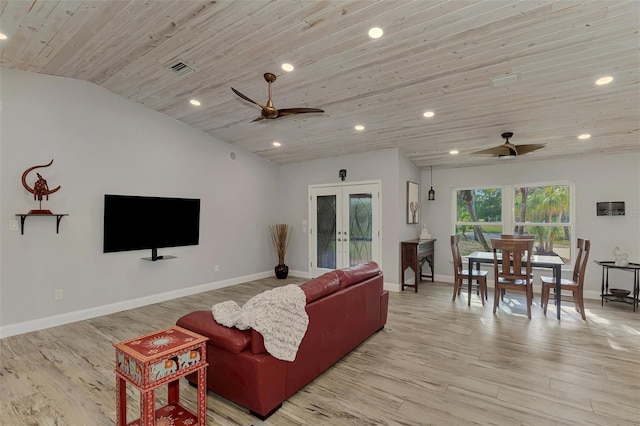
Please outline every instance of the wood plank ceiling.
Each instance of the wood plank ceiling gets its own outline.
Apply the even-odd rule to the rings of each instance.
[[[640,58],[639,47],[640,1],[537,1],[327,0],[108,1],[0,0],[0,31],[8,37],[0,42],[0,67],[89,81],[278,164],[397,147],[420,168],[492,164],[499,159],[471,153],[502,144],[501,132],[513,131],[512,144],[543,143],[545,147],[514,160],[525,161],[603,153],[640,152]],[[230,90],[232,86],[259,103],[267,103],[267,85],[262,76],[267,71],[279,76],[272,89],[275,107],[317,107],[327,112],[250,122],[260,114],[260,108],[239,98]],[[196,70],[181,77],[169,68],[180,61]],[[375,25],[383,29],[383,37],[371,40],[366,33]],[[604,86],[594,85],[597,78],[612,75],[613,82]],[[280,67],[285,62],[296,66],[289,74]],[[202,103],[198,108],[188,102],[194,97]],[[582,133],[592,134],[589,140],[576,139]],[[432,119],[423,117],[424,111],[434,111]],[[505,82],[493,80],[508,76],[514,80]],[[363,132],[353,129],[358,124],[365,126]],[[271,142],[278,141],[283,145],[276,149]]]

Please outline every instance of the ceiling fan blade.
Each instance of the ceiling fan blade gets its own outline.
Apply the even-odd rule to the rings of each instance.
[[[250,122],[254,122],[262,120],[264,118],[262,115],[253,120]]]
[[[517,145],[517,150],[520,155],[522,155],[539,149],[544,147],[546,145],[542,144],[524,144],[522,145]]]
[[[514,145],[508,140],[513,136],[513,132],[506,132],[501,135],[506,141],[503,145],[471,153],[474,154],[486,154],[499,157],[515,157],[519,155],[523,155],[534,151],[544,147],[544,144],[532,144]]]
[[[503,145],[479,151],[474,152],[471,154],[486,154],[494,156],[507,156],[514,155],[513,151],[510,147]],[[517,155],[517,153],[514,154]]]
[[[325,111],[321,109],[315,108],[289,108],[285,109],[279,109],[278,112],[278,117],[283,116],[302,113],[324,113]]]
[[[243,99],[263,108],[265,108],[265,106],[258,103],[248,97],[235,89],[232,87],[231,86],[232,91],[237,95]]]

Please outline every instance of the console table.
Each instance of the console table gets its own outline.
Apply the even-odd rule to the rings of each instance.
[[[639,304],[640,284],[640,263],[629,263],[624,266],[615,265],[615,261],[601,261],[595,260],[594,262],[602,267],[601,301],[601,305],[602,307],[605,301],[614,301],[632,304],[634,313]],[[619,296],[610,293],[609,286],[609,269],[618,269],[633,272],[633,288],[630,292],[631,296]]]
[[[432,283],[434,280],[434,244],[437,239],[424,240],[416,239],[401,242],[401,288],[403,292],[406,287],[413,287],[416,293],[418,290],[418,282],[422,282],[422,278],[431,278]],[[410,268],[416,276],[413,284],[406,284],[405,271]],[[428,263],[431,271],[431,275],[423,275],[422,270],[424,263]]]
[[[116,426],[151,426],[165,424],[184,426],[206,425],[206,344],[207,338],[180,327],[175,326],[149,334],[114,344],[116,351]],[[179,389],[179,379],[189,374],[197,372],[197,416],[180,404]],[[126,406],[127,398],[126,387],[127,381],[140,391],[140,418],[127,423],[127,411]],[[156,410],[154,390],[164,384],[168,385],[167,404]]]

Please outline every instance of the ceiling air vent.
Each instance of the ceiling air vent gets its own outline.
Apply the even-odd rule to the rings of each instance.
[[[520,74],[518,73],[511,73],[513,74],[508,74],[492,78],[491,81],[492,86],[501,86],[516,82],[520,80]]]
[[[180,61],[171,66],[170,65],[170,70],[177,75],[181,77],[195,72],[195,69],[185,63],[181,61]]]

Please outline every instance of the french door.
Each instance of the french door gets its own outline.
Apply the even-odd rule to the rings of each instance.
[[[328,271],[352,266],[372,259],[381,265],[380,198],[380,182],[367,182],[360,184],[338,185],[314,185],[309,187],[309,233],[310,273],[312,277],[316,277]]]

